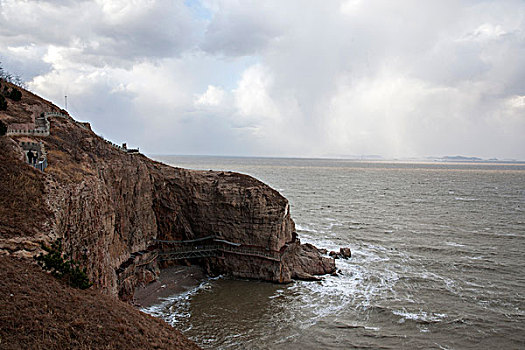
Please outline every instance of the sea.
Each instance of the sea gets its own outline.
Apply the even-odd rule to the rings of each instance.
[[[144,311],[164,319],[205,349],[525,349],[525,164],[507,163],[494,164],[488,163],[400,162],[311,159],[209,157],[199,156],[155,156],[157,160],[174,166],[195,169],[229,170],[249,174],[275,188],[290,201],[292,214],[300,240],[330,250],[351,247],[351,259],[336,261],[338,276],[327,276],[320,282],[296,282],[284,285],[222,277],[206,279],[196,288],[186,293],[168,298]]]

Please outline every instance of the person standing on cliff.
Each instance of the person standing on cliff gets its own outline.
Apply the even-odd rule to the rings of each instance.
[[[27,153],[28,163],[31,164],[33,163],[33,153],[30,149]]]
[[[33,151],[33,164],[36,165],[38,157],[38,152]]]

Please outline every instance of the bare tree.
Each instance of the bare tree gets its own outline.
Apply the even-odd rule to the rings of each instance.
[[[19,87],[26,89],[26,84],[23,80],[21,76],[17,74],[15,75],[12,74],[3,69],[1,60],[0,62],[0,79],[13,84]]]

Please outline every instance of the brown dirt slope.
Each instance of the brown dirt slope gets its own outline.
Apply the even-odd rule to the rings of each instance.
[[[145,314],[124,303],[91,290],[83,291],[71,288],[43,272],[38,267],[21,260],[0,256],[0,337],[0,349],[200,349],[195,344],[184,337],[179,332],[160,320]]]

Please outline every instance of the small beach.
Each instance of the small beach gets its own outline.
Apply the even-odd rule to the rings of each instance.
[[[175,265],[161,270],[160,276],[158,280],[146,286],[141,287],[137,287],[134,296],[134,305],[142,308],[149,307],[153,305],[161,303],[163,299],[168,297],[186,292],[198,286],[206,279],[206,275],[202,268],[194,265],[188,266]]]

